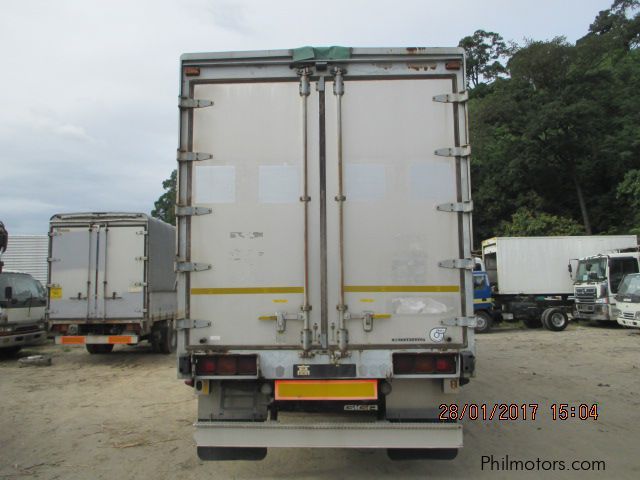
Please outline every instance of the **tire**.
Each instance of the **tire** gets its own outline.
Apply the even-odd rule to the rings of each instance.
[[[11,346],[13,347],[1,348],[0,349],[0,357],[5,358],[15,357],[21,349],[23,347],[19,346]]]
[[[267,448],[259,447],[249,447],[245,448],[241,447],[197,447],[197,454],[200,459],[206,461],[235,461],[239,460],[254,461],[263,460],[267,454]]]
[[[387,449],[388,458],[394,461],[417,460],[451,460],[457,457],[458,451],[455,447],[450,449]]]
[[[533,329],[542,327],[542,320],[538,319],[525,318],[522,320],[524,325],[528,328]]]
[[[158,322],[157,326],[154,326],[154,330],[151,337],[152,349],[155,353],[169,354],[175,351],[177,340],[175,333],[174,321],[165,321],[163,322]]]
[[[561,331],[567,328],[569,322],[567,314],[559,308],[550,308],[545,318],[545,322],[544,326],[551,331]]]
[[[111,353],[115,345],[111,344],[86,344],[85,346],[88,353],[93,354],[106,354]]]
[[[553,309],[553,307],[549,307],[551,308],[546,308],[543,312],[541,316],[541,323],[544,328],[548,328],[546,326],[546,320],[549,315],[549,314]]]
[[[489,331],[492,327],[493,323],[493,319],[490,314],[484,311],[479,311],[475,313],[475,315],[477,321],[477,325],[474,329],[476,333],[485,333]]]

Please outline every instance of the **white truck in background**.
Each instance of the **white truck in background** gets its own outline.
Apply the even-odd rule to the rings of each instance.
[[[45,315],[46,291],[40,282],[27,273],[11,271],[0,268],[0,355],[12,356],[19,352],[22,347],[38,345],[46,341]]]
[[[29,274],[43,285],[47,284],[48,254],[48,247],[49,239],[46,234],[40,235],[16,235],[12,234],[8,243],[6,251],[2,255],[2,261],[4,264],[4,269]]]
[[[175,349],[174,323],[176,315],[176,277],[173,267],[175,255],[175,227],[142,213],[65,213],[52,216],[50,222],[48,322],[57,344],[70,345],[84,345],[90,354],[111,352],[115,345],[130,345],[147,339],[157,353],[169,353]]]
[[[292,50],[187,54],[181,57],[180,129],[178,191],[178,359],[179,377],[194,388],[198,402],[195,438],[201,460],[263,459],[268,448],[383,448],[391,458],[453,458],[462,444],[462,426],[440,406],[455,403],[460,388],[473,376],[475,362],[469,161],[463,49],[453,48],[304,48]]]
[[[571,275],[572,271],[571,260],[636,245],[636,237],[632,235],[619,235],[617,236],[562,236],[540,237],[496,237],[482,242],[482,256],[490,282],[494,289],[493,299],[503,320],[521,319],[526,326],[532,328],[543,326],[556,331],[566,328],[569,316],[574,307],[574,281]]]
[[[629,327],[640,328],[640,273],[633,273],[625,276],[620,284],[618,291],[615,298],[616,304],[612,309],[612,315],[621,326]]]
[[[640,253],[636,236],[629,236],[630,245],[619,246],[614,249],[602,250],[596,255],[586,256],[578,260],[575,276],[575,309],[573,314],[576,319],[585,320],[592,320],[600,322],[616,322],[615,310],[617,301],[616,297],[620,283],[626,275],[640,272]]]

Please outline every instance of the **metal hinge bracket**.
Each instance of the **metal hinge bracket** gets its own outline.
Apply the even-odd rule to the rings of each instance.
[[[213,106],[214,102],[210,100],[206,100],[194,99],[185,97],[181,97],[179,103],[179,108],[185,109],[194,108],[201,108]]]
[[[465,145],[458,147],[450,147],[438,149],[434,151],[434,155],[449,157],[467,157],[471,155],[471,149],[469,145]]]
[[[213,155],[208,153],[200,152],[192,152],[178,151],[177,157],[177,161],[181,162],[202,161],[212,159]]]
[[[469,100],[468,92],[464,91],[463,92],[446,94],[437,95],[433,97],[433,101],[443,103],[463,103]]]
[[[193,216],[206,215],[212,213],[212,209],[205,207],[181,206],[175,206],[175,215],[178,217]]]
[[[454,212],[469,213],[473,211],[473,204],[472,200],[467,202],[447,203],[441,204],[437,206],[437,210],[441,211],[450,212]]]
[[[148,257],[146,256],[136,256],[135,259],[137,261],[144,261],[148,260]]]
[[[468,258],[464,258],[462,259],[451,259],[440,261],[438,265],[443,268],[473,270],[475,263],[474,259]]]
[[[476,317],[455,317],[457,318],[452,318],[441,320],[441,324],[445,326],[453,326],[475,328],[477,325],[477,321]]]
[[[212,265],[203,263],[185,262],[176,262],[175,267],[175,271],[178,273],[195,272],[208,270],[212,268]]]
[[[179,330],[191,329],[202,328],[210,327],[212,323],[211,321],[202,320],[186,319],[180,319],[176,321],[176,329]]]

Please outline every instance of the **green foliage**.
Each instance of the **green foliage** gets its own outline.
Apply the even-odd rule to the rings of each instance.
[[[632,47],[637,44],[638,0],[616,0],[609,10],[601,12],[588,33],[573,46],[561,37],[546,41],[529,41],[512,53],[507,64],[509,78],[497,78],[489,84],[479,84],[471,90],[469,106],[471,143],[473,148],[472,169],[472,185],[475,208],[474,223],[476,242],[500,234],[537,235],[579,233],[625,233],[639,225],[638,218],[631,214],[632,205],[628,187],[637,177],[627,181],[626,172],[640,168],[640,49]]]
[[[553,215],[543,212],[534,212],[526,208],[521,208],[512,215],[510,222],[502,222],[498,231],[498,235],[505,236],[547,236],[570,235],[580,235],[584,234],[584,230],[582,226],[574,220],[570,218]]]
[[[481,84],[482,80],[489,82],[507,73],[506,67],[500,62],[510,55],[511,51],[500,35],[494,32],[487,32],[483,30],[476,30],[472,36],[467,36],[460,40],[459,46],[465,49],[467,55],[466,62],[466,68],[467,80],[470,86],[476,87]]]
[[[629,233],[633,234],[640,235],[640,168],[628,171],[623,180],[617,187],[617,198],[622,204],[626,206],[627,220],[624,225],[628,228]]]
[[[169,178],[163,181],[162,186],[165,191],[154,204],[154,208],[151,213],[153,217],[158,218],[172,225],[176,225],[175,209],[176,201],[177,175],[177,170],[173,170]]]

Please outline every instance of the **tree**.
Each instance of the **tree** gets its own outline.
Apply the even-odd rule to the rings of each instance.
[[[508,47],[501,36],[494,32],[487,32],[483,30],[476,30],[472,36],[467,36],[461,39],[458,46],[464,48],[466,53],[466,70],[468,86],[475,88],[483,81],[490,82],[507,73],[507,69],[500,61],[506,59],[511,53],[513,49]]]
[[[619,185],[617,189],[617,198],[626,206],[625,210],[628,220],[625,226],[629,229],[629,233],[633,234],[640,235],[640,168],[628,171],[623,180]]]
[[[584,233],[581,225],[571,218],[552,215],[545,212],[534,212],[526,208],[522,208],[513,214],[510,222],[502,222],[499,235],[510,236],[548,236],[571,235],[580,235]]]
[[[154,204],[155,208],[151,211],[151,215],[173,225],[176,225],[175,209],[176,201],[177,175],[177,170],[173,170],[169,178],[163,181],[162,186],[165,191]]]

